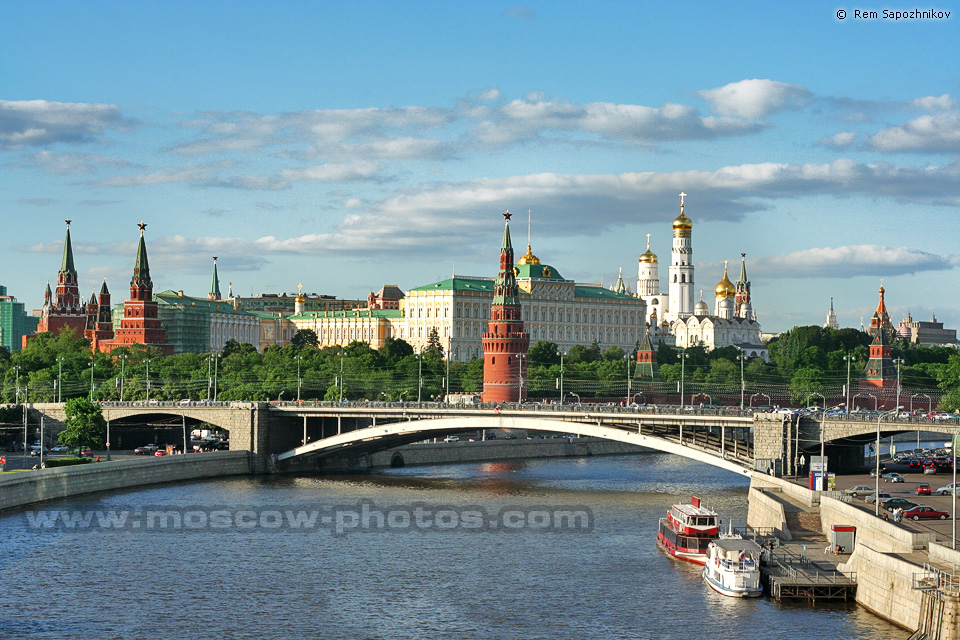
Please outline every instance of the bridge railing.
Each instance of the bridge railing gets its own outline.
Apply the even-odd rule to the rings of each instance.
[[[228,407],[237,403],[230,401],[205,401],[207,400],[189,401],[139,400],[137,401],[101,401],[98,403],[101,407],[110,408],[145,408],[149,407],[170,408],[199,408]]]
[[[568,412],[574,414],[595,412],[599,414],[650,415],[677,415],[735,417],[751,417],[758,411],[749,409],[742,410],[736,407],[692,406],[671,405],[595,403],[580,402],[572,403],[468,403],[420,402],[354,401],[335,402],[312,401],[270,401],[269,406],[284,409],[288,408],[373,409],[396,410],[430,410],[439,411],[452,409],[544,413]]]

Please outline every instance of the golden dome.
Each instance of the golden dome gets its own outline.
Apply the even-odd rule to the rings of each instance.
[[[518,264],[523,265],[537,265],[541,264],[539,258],[532,254],[531,245],[528,243],[527,253],[518,260]]]
[[[715,297],[730,298],[735,297],[736,293],[736,286],[729,280],[727,273],[726,261],[723,277],[716,287],[715,292]]]
[[[646,250],[639,258],[639,262],[642,263],[654,264],[658,262],[658,258],[650,249],[650,234],[647,234],[647,245]]]

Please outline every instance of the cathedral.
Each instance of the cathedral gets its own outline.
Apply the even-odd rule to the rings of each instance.
[[[741,253],[740,275],[735,285],[729,278],[725,262],[723,277],[714,289],[715,296],[712,314],[701,289],[699,302],[694,303],[694,269],[692,253],[692,222],[685,212],[685,193],[680,193],[680,214],[673,222],[673,239],[670,264],[668,268],[668,293],[661,292],[658,269],[658,258],[650,249],[650,237],[648,233],[646,250],[639,258],[637,296],[645,301],[648,309],[647,322],[652,340],[681,348],[701,345],[710,350],[726,346],[735,346],[748,356],[769,359],[769,353],[760,336],[761,328],[752,305],[750,282],[746,275],[745,253]]]

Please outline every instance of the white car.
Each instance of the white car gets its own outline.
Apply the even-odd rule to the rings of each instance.
[[[948,495],[953,491],[960,489],[960,487],[955,487],[953,482],[949,484],[935,490],[935,494],[943,496]]]
[[[894,472],[890,473],[887,473],[883,475],[884,482],[899,483],[904,483],[905,481],[904,477],[901,474]]]
[[[874,487],[866,485],[858,485],[849,488],[844,491],[847,494],[853,497],[857,497],[860,495],[867,495],[871,494],[875,491]]]
[[[61,444],[51,447],[50,451],[58,453],[67,452],[71,449],[65,445]]]
[[[447,436],[444,440],[444,442],[459,442],[460,438],[457,436]]]

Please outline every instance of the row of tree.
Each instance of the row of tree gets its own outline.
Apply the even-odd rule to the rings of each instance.
[[[254,401],[304,399],[431,400],[449,393],[478,393],[482,391],[483,361],[455,362],[447,360],[437,335],[433,335],[427,348],[419,355],[403,340],[388,339],[378,351],[359,341],[343,347],[318,348],[314,332],[300,330],[289,345],[258,352],[253,345],[229,342],[221,353],[163,355],[156,347],[134,345],[92,355],[88,342],[65,330],[58,335],[41,334],[28,342],[27,348],[12,355],[0,349],[1,398],[4,402],[65,400],[76,397],[110,400],[176,399],[250,400]],[[868,359],[869,335],[852,329],[834,330],[815,326],[794,328],[769,342],[770,363],[758,358],[740,360],[740,351],[731,346],[708,351],[700,345],[681,351],[662,344],[656,351],[662,392],[674,393],[682,380],[688,389],[740,391],[741,379],[749,389],[770,393],[778,389],[798,403],[814,393],[839,395],[848,378],[855,385]],[[556,343],[541,341],[531,345],[520,372],[526,397],[558,398],[561,377],[565,393],[588,397],[625,397],[629,390],[641,392],[651,381],[637,378],[636,349],[627,352],[616,346],[603,349],[597,344],[574,346],[561,356]],[[955,349],[928,347],[899,343],[893,349],[894,357],[902,359],[900,374],[903,388],[938,399],[942,409],[960,410],[960,353]]]

